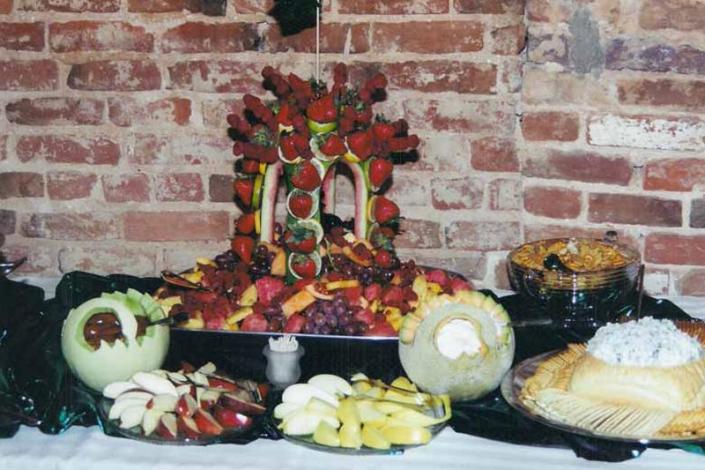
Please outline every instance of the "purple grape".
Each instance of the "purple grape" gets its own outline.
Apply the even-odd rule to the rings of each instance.
[[[326,324],[326,319],[325,315],[321,313],[317,313],[314,317],[314,319],[315,325],[320,327],[321,326]]]
[[[335,315],[341,317],[339,316],[344,316],[348,312],[348,308],[344,305],[340,305],[335,307]]]
[[[326,314],[325,316],[326,322],[329,326],[334,327],[338,326],[338,318],[333,314]]]
[[[348,336],[354,336],[357,334],[358,330],[354,324],[347,324],[343,329],[343,333]]]
[[[322,306],[322,310],[326,315],[333,314],[334,314],[334,307],[332,303],[330,302],[324,302]]]
[[[321,334],[328,335],[332,333],[332,330],[330,326],[323,324],[325,325],[320,326],[318,330],[319,334]]]

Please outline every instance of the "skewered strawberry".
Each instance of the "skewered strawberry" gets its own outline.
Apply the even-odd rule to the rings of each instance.
[[[257,174],[259,171],[259,165],[260,165],[258,161],[252,159],[244,158],[241,165],[242,172],[248,174]]]
[[[247,206],[251,205],[254,186],[254,180],[250,178],[239,178],[234,180],[234,190],[237,197]]]
[[[388,140],[395,136],[395,129],[393,125],[388,123],[382,122],[376,122],[372,127],[372,131],[376,140],[383,142]]]
[[[379,249],[374,259],[376,264],[380,267],[385,268],[389,268],[393,266],[394,262],[394,258],[392,254],[388,251],[383,249]]]
[[[372,135],[369,131],[361,131],[350,134],[346,137],[347,146],[352,153],[361,160],[365,160],[372,155],[373,148]]]
[[[293,161],[299,157],[299,152],[296,147],[293,136],[291,134],[286,136],[282,136],[279,141],[281,152],[285,159],[289,161]]]
[[[294,258],[292,259],[291,268],[299,277],[307,279],[311,279],[315,277],[317,269],[316,262],[315,264],[314,260],[304,255],[299,255],[293,254]]]
[[[309,139],[306,134],[300,134],[298,133],[293,135],[293,141],[300,156],[301,156],[305,159],[309,160],[314,157],[313,153],[310,147],[310,143]]]
[[[248,236],[240,235],[236,235],[231,241],[231,249],[244,263],[249,264],[252,259],[252,255],[254,248],[254,240]]]
[[[313,199],[311,195],[304,193],[296,192],[289,197],[289,209],[293,215],[299,218],[304,219],[308,217],[311,213],[313,206]]]
[[[342,155],[347,151],[347,149],[341,137],[335,134],[329,134],[327,138],[323,144],[319,146],[320,151],[327,156],[332,157]]]
[[[310,161],[304,161],[297,165],[290,179],[292,185],[297,188],[306,191],[312,191],[319,187],[321,183],[320,175],[316,167]]]
[[[307,108],[307,117],[312,120],[319,123],[326,123],[335,121],[337,117],[337,111],[336,109],[333,95],[329,94],[311,103]]]
[[[374,158],[369,165],[369,170],[368,174],[370,182],[373,186],[379,188],[385,183],[392,173],[393,168],[393,164],[390,160],[381,158]]]
[[[400,213],[399,207],[392,201],[383,196],[377,196],[374,200],[374,217],[376,222],[383,224],[388,222],[398,217]]]
[[[241,215],[236,224],[236,228],[237,232],[244,235],[248,235],[252,233],[255,229],[255,213],[245,213]]]
[[[284,234],[284,239],[286,244],[289,249],[294,252],[303,253],[307,254],[313,252],[316,247],[317,240],[314,232],[305,228],[296,227]]]
[[[284,326],[283,331],[285,333],[299,333],[303,328],[305,324],[306,320],[302,315],[298,314],[292,314],[287,320]]]
[[[400,152],[418,147],[420,142],[417,135],[413,135],[406,137],[401,137],[389,139],[387,142],[387,147],[390,152]]]
[[[280,130],[285,130],[289,131],[293,130],[293,111],[288,103],[284,102],[281,106],[279,111],[276,117],[276,121]]]

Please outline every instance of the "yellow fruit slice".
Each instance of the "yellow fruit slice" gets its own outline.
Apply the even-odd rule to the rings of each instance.
[[[365,400],[357,402],[357,409],[361,423],[379,427],[380,427],[386,424],[387,415],[375,408],[373,402]]]
[[[226,318],[226,323],[230,325],[237,324],[245,318],[253,313],[253,308],[248,306],[249,307],[243,307],[235,311],[233,314]]]
[[[428,443],[431,439],[431,432],[423,426],[385,426],[380,430],[384,438],[392,444],[407,445],[418,445]]]
[[[336,408],[330,404],[316,397],[310,399],[308,403],[306,404],[305,409],[309,411],[316,412],[332,416],[336,416],[337,412]]]
[[[338,432],[335,428],[325,421],[320,421],[313,435],[313,441],[319,444],[332,447],[340,447],[341,441]]]
[[[387,401],[375,401],[372,406],[379,411],[385,414],[390,415],[396,412],[401,411],[407,409],[406,405],[395,402]]]
[[[261,233],[261,211],[257,209],[254,213],[254,227],[256,235]]]
[[[360,449],[363,445],[361,431],[361,427],[358,423],[357,425],[350,423],[344,423],[341,427],[339,431],[340,447]]]
[[[239,301],[239,305],[242,307],[249,307],[255,304],[258,299],[256,286],[257,285],[253,284],[246,288],[242,294]]]
[[[363,425],[361,434],[362,438],[362,443],[366,446],[372,448],[384,450],[389,449],[391,445],[390,441],[387,440],[379,429],[373,426],[367,425]]]
[[[368,382],[364,381],[361,381],[353,383],[352,387],[355,394],[359,395],[363,395],[367,393],[372,387]]]
[[[413,392],[418,392],[416,385],[411,382],[407,377],[400,376],[395,379],[390,385],[393,387],[406,390]]]
[[[348,424],[353,427],[356,426],[359,428],[361,423],[361,420],[356,402],[353,398],[346,398],[341,400],[337,410],[337,416],[340,421],[344,424]]]

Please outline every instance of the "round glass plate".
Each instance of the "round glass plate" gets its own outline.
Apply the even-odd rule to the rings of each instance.
[[[411,445],[393,445],[388,449],[376,449],[364,446],[359,449],[327,446],[314,442],[311,435],[303,436],[295,436],[287,435],[280,431],[281,436],[286,440],[295,444],[314,450],[338,454],[349,455],[398,455],[403,454],[405,450],[429,444]],[[432,439],[440,433],[447,423],[442,423],[426,428],[431,431]],[[273,419],[276,426],[282,421]]]
[[[545,359],[559,352],[557,349],[522,361],[509,371],[501,383],[501,391],[502,395],[509,405],[526,417],[534,421],[552,428],[562,431],[587,437],[628,443],[653,444],[685,443],[690,442],[704,442],[703,437],[664,438],[652,437],[640,438],[610,434],[597,433],[590,430],[575,426],[540,415],[526,407],[521,401],[519,397],[525,381],[534,374],[539,364]]]
[[[99,404],[98,409],[104,427],[108,427],[109,431],[123,437],[149,443],[164,445],[175,445],[179,446],[188,445],[208,445],[226,441],[230,438],[241,436],[252,428],[255,419],[246,427],[239,428],[225,429],[222,434],[214,436],[212,435],[203,435],[197,439],[190,439],[180,435],[173,439],[164,438],[155,433],[148,436],[143,435],[141,426],[137,426],[127,429],[119,427],[119,420],[108,420],[109,412],[114,400],[103,398]]]

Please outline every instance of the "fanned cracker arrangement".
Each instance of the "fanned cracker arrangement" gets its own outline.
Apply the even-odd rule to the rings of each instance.
[[[524,406],[540,416],[601,435],[628,438],[675,439],[705,437],[705,322],[674,322],[645,318],[637,322],[611,324],[603,328],[586,344],[572,344],[565,350],[546,359],[538,365],[534,374],[525,381],[519,397]]]

